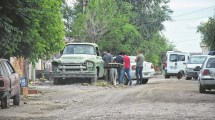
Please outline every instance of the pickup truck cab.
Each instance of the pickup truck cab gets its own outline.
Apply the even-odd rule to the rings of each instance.
[[[9,100],[12,99],[13,99],[13,104],[15,105],[19,105],[20,101],[20,83],[19,76],[15,71],[13,67],[8,60],[4,59],[0,59],[0,94],[1,108],[8,108],[9,106]]]

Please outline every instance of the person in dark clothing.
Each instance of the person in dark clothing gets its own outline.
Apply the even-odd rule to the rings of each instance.
[[[124,59],[122,55],[122,52],[120,52],[116,57],[114,60],[116,63],[119,63],[123,65],[123,67],[121,67],[117,69],[118,75],[118,80],[119,84],[123,84],[124,82],[123,83],[124,72]]]
[[[103,56],[102,60],[103,59],[105,66],[108,65],[108,64],[113,62],[113,57],[110,53],[110,50],[107,50],[107,53]],[[104,73],[105,71],[105,76],[104,76],[106,81],[110,81],[110,68],[105,68],[104,71],[105,69]]]

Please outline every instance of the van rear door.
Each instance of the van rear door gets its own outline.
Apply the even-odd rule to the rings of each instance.
[[[188,60],[188,58],[187,54],[180,53],[179,55],[178,53],[178,60],[177,64],[178,72],[182,70],[185,71],[186,67],[186,64]]]
[[[167,69],[168,73],[177,73],[178,70],[177,65],[178,58],[178,54],[174,53],[171,53],[171,55],[170,53],[168,58],[170,58],[166,61],[168,61],[167,64]]]

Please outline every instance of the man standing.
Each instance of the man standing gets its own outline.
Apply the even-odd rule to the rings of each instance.
[[[118,80],[119,84],[123,84],[124,82],[123,83],[124,72],[124,59],[122,55],[122,52],[120,52],[116,57],[114,60],[116,63],[119,63],[123,65],[123,67],[118,68],[117,70],[118,76]]]
[[[125,74],[126,73],[129,80],[128,82],[127,80],[126,83],[127,85],[127,81],[130,86],[131,84],[132,86],[132,82],[130,74],[130,58],[125,54],[127,53],[123,52],[123,56],[125,63],[124,61],[125,65],[124,63],[125,70]]]
[[[140,50],[139,49],[138,54],[135,60],[136,64],[136,74],[137,84],[136,82],[137,85],[142,83],[142,79],[143,79],[142,73],[143,67],[144,57]]]
[[[108,65],[108,64],[113,62],[113,57],[110,53],[110,50],[107,50],[107,53],[103,56],[102,60],[103,59],[105,66]],[[104,73],[105,71],[105,79],[106,81],[110,81],[110,68],[105,68],[104,71],[105,69]]]

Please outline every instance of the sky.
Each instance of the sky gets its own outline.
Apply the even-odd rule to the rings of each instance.
[[[171,10],[173,10],[173,14],[171,15],[173,20],[173,21],[164,22],[165,29],[164,34],[169,41],[170,42],[174,45],[175,45],[177,50],[185,52],[202,52],[202,50],[200,46],[201,38],[201,34],[197,32],[197,27],[201,22],[205,22],[209,19],[207,18],[215,15],[215,0],[171,0],[168,4]]]

